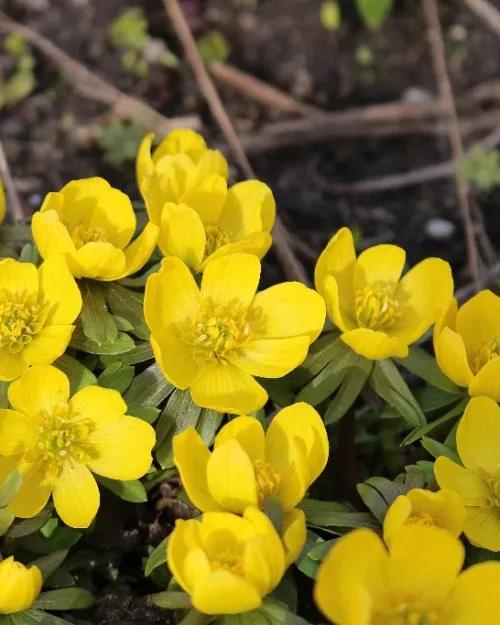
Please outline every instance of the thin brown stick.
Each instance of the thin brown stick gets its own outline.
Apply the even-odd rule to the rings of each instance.
[[[8,164],[4,149],[0,139],[0,175],[4,183],[7,194],[8,204],[13,221],[17,222],[22,220],[24,216],[24,212],[18,195],[15,186]]]
[[[476,292],[476,288],[474,283],[469,283],[459,289],[457,289],[455,293],[455,297],[459,302],[463,302],[470,298]],[[500,278],[500,263],[497,262],[493,265],[487,269],[484,278],[484,286],[487,286]]]
[[[428,36],[431,50],[434,69],[442,101],[448,111],[448,133],[453,159],[457,161],[463,158],[464,153],[460,133],[457,111],[450,80],[447,72],[445,50],[439,18],[438,8],[436,0],[423,0],[423,8],[428,26]],[[470,273],[477,289],[481,289],[480,261],[481,262],[475,236],[475,229],[468,200],[469,186],[467,182],[457,176],[456,181],[457,197],[465,232],[468,263]]]
[[[478,17],[482,19],[487,26],[496,34],[500,36],[500,12],[487,0],[463,0],[470,10],[474,12]]]
[[[194,73],[200,88],[208,104],[213,115],[220,127],[228,144],[244,174],[248,178],[255,178],[255,175],[238,136],[226,111],[215,87],[198,52],[196,43],[177,0],[163,0],[164,7],[181,42],[185,53]],[[309,283],[306,271],[295,255],[290,244],[288,233],[281,219],[277,215],[274,227],[273,236],[277,254],[285,272],[288,277],[305,283]]]
[[[197,129],[201,127],[201,122],[198,116],[191,115],[167,119],[144,102],[136,98],[125,94],[92,72],[82,64],[70,57],[53,43],[27,26],[18,23],[0,11],[0,32],[6,33],[15,32],[19,33],[31,44],[37,48],[63,70],[75,89],[85,97],[105,104],[113,108],[114,112],[118,117],[127,119],[132,118],[149,129],[161,134],[165,134],[176,128],[188,128]]]

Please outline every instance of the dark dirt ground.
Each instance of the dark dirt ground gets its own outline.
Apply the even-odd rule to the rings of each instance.
[[[341,1],[344,17],[338,32],[326,32],[319,19],[320,0],[182,0],[183,5],[196,38],[215,28],[223,34],[230,46],[229,63],[280,88],[296,98],[330,111],[397,101],[418,90],[419,97],[434,97],[437,91],[426,34],[426,27],[419,0],[401,0],[380,32],[369,32],[360,22],[350,0]],[[338,227],[346,224],[360,233],[362,246],[389,241],[406,247],[411,265],[428,255],[439,255],[451,261],[459,284],[468,282],[463,234],[453,179],[376,194],[340,195],[324,189],[330,182],[344,183],[400,172],[450,159],[449,144],[445,136],[406,135],[383,138],[344,138],[304,144],[260,155],[251,160],[258,176],[273,188],[281,217],[294,237],[295,252],[311,273],[316,255]],[[142,98],[167,117],[193,113],[201,116],[206,136],[217,143],[223,141],[193,78],[159,0],[0,0],[0,8],[10,17],[31,27],[123,92]],[[106,107],[76,93],[69,77],[62,76],[57,66],[35,49],[37,86],[33,94],[14,106],[0,111],[0,135],[16,185],[27,213],[38,208],[45,194],[70,180],[99,174],[138,200],[132,160],[117,166],[109,165],[88,131],[109,123]],[[168,614],[146,605],[142,598],[121,599],[120,591],[131,589],[139,596],[156,589],[153,583],[126,578],[130,571],[140,570],[145,542],[154,545],[167,533],[175,515],[156,520],[157,513],[146,506],[123,506],[114,498],[106,503],[105,524],[82,541],[77,557],[95,561],[95,571],[76,562],[75,569],[110,591],[81,621],[107,625],[166,622]],[[500,78],[500,40],[458,0],[439,1],[448,60],[448,68],[457,99],[484,82]],[[177,69],[154,69],[145,80],[121,68],[119,52],[110,45],[107,34],[110,24],[127,6],[140,6],[145,10],[151,36],[162,38],[182,61]],[[257,131],[263,124],[283,118],[277,111],[271,111],[226,87],[221,94],[237,129],[247,135]],[[494,246],[500,238],[499,191],[475,196]],[[272,253],[266,264],[266,282],[284,278]],[[436,218],[448,221],[448,234],[441,238],[432,233]],[[374,59],[368,67],[357,60],[360,46],[368,48]],[[112,583],[114,571],[118,569],[121,585]],[[0,68],[6,62],[0,51]],[[491,1],[500,9],[500,0]]]

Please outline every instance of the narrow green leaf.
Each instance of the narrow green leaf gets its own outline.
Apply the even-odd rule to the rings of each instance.
[[[156,363],[154,363],[135,377],[132,383],[123,396],[127,404],[157,406],[174,391],[174,387],[166,379]]]
[[[70,343],[70,347],[87,353],[101,355],[118,355],[129,351],[133,349],[135,344],[132,338],[127,334],[119,332],[115,340],[111,343],[104,343],[100,344],[86,337],[82,330],[77,327],[74,331]]]
[[[0,508],[6,507],[14,498],[18,492],[21,486],[22,482],[22,475],[19,469],[16,470],[7,475],[7,476],[0,486]]]
[[[188,609],[192,606],[190,594],[180,591],[165,591],[152,595],[151,598],[152,602],[160,608],[171,609]]]
[[[271,521],[279,536],[282,534],[284,518],[284,511],[280,499],[275,495],[269,495],[264,498],[263,507],[263,511]]]
[[[79,285],[83,302],[81,314],[81,319],[83,331],[86,337],[100,345],[103,344],[112,343],[116,338],[118,334],[118,328],[114,317],[109,313],[104,296],[104,290],[99,282],[91,280],[80,280]]]
[[[389,506],[377,489],[365,483],[357,484],[357,490],[359,494],[366,506],[372,513],[379,522],[382,522],[387,512]]]
[[[55,366],[65,373],[69,380],[71,395],[75,394],[79,390],[87,386],[97,384],[96,376],[86,367],[75,359],[65,354],[55,361],[54,366]]]
[[[128,407],[127,414],[141,419],[152,425],[158,418],[161,412],[160,409],[153,406],[143,406],[129,405]]]
[[[144,340],[149,340],[150,332],[145,322],[143,307],[143,297],[138,293],[112,282],[106,284],[104,296],[110,311],[114,314],[127,320],[134,328],[133,332],[137,338]]]
[[[289,569],[282,578],[280,582],[270,595],[270,597],[286,605],[289,611],[294,613],[297,611],[298,603],[297,589],[294,580],[291,569]]]
[[[125,287],[136,288],[140,288],[144,287],[148,277],[159,270],[161,263],[159,262],[148,268],[146,272],[145,272],[139,276],[129,277],[119,280],[120,285]]]
[[[439,388],[448,393],[453,394],[459,394],[462,390],[452,382],[440,369],[435,358],[429,354],[423,349],[417,345],[411,345],[409,348],[409,353],[407,357],[403,358],[395,358],[394,360],[410,372],[424,380],[432,386]]]
[[[8,389],[10,385],[10,382],[0,382],[0,409],[4,409],[9,407],[8,394]]]
[[[59,525],[50,537],[46,538],[40,533],[31,533],[30,535],[24,536],[20,542],[24,548],[36,554],[46,554],[70,548],[78,542],[82,535],[78,530],[63,525]]]
[[[37,515],[29,519],[25,519],[16,521],[9,530],[7,534],[8,538],[19,538],[27,536],[39,531],[42,528],[52,515],[53,510],[53,506],[49,504]]]
[[[424,436],[422,439],[422,445],[429,453],[429,454],[435,458],[437,458],[441,456],[445,456],[457,464],[461,465],[462,464],[459,456],[457,452],[451,449],[445,445],[429,437]]]
[[[322,544],[325,541],[313,531],[308,529],[305,543],[301,553],[295,562],[296,567],[309,578],[314,579],[316,578],[319,565],[316,561],[308,557],[309,551],[316,545]]]
[[[122,365],[133,365],[152,360],[154,356],[150,342],[140,342],[131,350],[123,354],[112,356],[102,356],[101,360],[105,366],[107,366],[114,362],[121,362]]]
[[[112,492],[120,498],[131,503],[142,503],[148,500],[146,489],[140,480],[120,481],[111,479],[96,475],[97,482]]]
[[[366,484],[376,489],[382,497],[389,507],[399,495],[404,494],[404,489],[403,489],[389,479],[382,477],[372,477],[363,482]]]
[[[35,608],[45,610],[63,610],[86,609],[92,606],[95,602],[93,595],[85,589],[76,587],[74,588],[67,588],[48,591],[40,594],[34,605]]]
[[[334,358],[337,347],[336,346],[337,340],[339,340],[338,333],[334,332],[330,332],[319,337],[310,347],[308,355],[303,363],[296,369],[287,376],[291,381],[295,388],[302,388],[315,376],[319,374],[322,369]]]
[[[133,330],[134,328],[130,322],[122,317],[116,316],[118,315],[113,315],[116,325],[119,331],[126,332],[134,331]]]
[[[315,561],[321,562],[326,556],[334,545],[340,539],[335,538],[323,542],[316,545],[307,553],[308,557]]]
[[[353,528],[362,527],[379,528],[370,514],[358,512],[353,512],[345,506],[336,502],[315,500],[307,498],[303,500],[297,507],[303,510],[306,516],[307,523],[314,526],[321,527]]]
[[[334,398],[326,411],[324,420],[326,425],[330,425],[340,420],[352,406],[367,382],[373,367],[373,362],[358,355],[354,365],[350,367],[343,380]]]
[[[14,514],[7,508],[0,508],[0,536],[4,536],[11,526],[15,519]]]
[[[468,402],[469,397],[465,397],[462,401],[452,408],[443,416],[424,426],[415,429],[404,439],[402,445],[408,445],[414,442],[433,431],[444,424],[462,415]]]
[[[76,586],[76,581],[73,575],[63,568],[59,568],[48,578],[44,585],[45,588],[50,589],[54,589],[72,587]]]
[[[22,249],[19,257],[19,261],[25,263],[31,263],[37,266],[40,261],[40,256],[37,249],[35,245],[31,243],[27,243]]]
[[[204,408],[201,411],[196,426],[198,433],[209,448],[211,446],[215,438],[215,436],[221,424],[224,417],[224,414],[214,410]]]
[[[269,378],[258,378],[258,382],[263,386],[272,402],[281,408],[286,407],[294,403],[295,399],[295,395],[290,382],[286,377],[282,378],[273,379]]]
[[[416,427],[422,426],[426,424],[425,416],[413,395],[394,364],[390,359],[375,361],[374,366],[369,379],[370,384],[376,393],[397,409],[407,422]]]
[[[132,366],[123,366],[118,362],[110,365],[101,373],[97,380],[99,386],[116,390],[123,394],[131,384],[135,374],[135,368]]]
[[[72,625],[71,622],[51,614],[47,612],[31,608],[27,610],[9,615],[11,625]]]
[[[169,537],[166,537],[154,550],[148,558],[145,565],[145,570],[144,574],[147,577],[158,567],[165,563],[167,559],[167,548]]]
[[[364,22],[369,28],[378,29],[384,22],[389,13],[392,8],[394,0],[356,0],[356,6],[360,16]]]
[[[30,563],[32,565],[36,565],[42,573],[43,580],[46,581],[62,564],[66,558],[70,550],[65,550],[60,550],[41,557]]]

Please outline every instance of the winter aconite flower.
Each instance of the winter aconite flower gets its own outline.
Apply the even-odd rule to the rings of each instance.
[[[158,228],[153,224],[148,224],[140,235],[130,244],[136,229],[136,217],[130,200],[124,193],[112,187],[101,177],[71,181],[59,191],[48,194],[39,212],[35,213],[32,220],[32,230],[34,239],[42,257],[46,259],[49,255],[60,254],[64,256],[73,275],[77,278],[89,278],[108,281],[120,279],[136,272],[144,266],[156,246],[158,235]]]
[[[172,132],[154,153],[150,154],[152,135],[148,135],[144,140],[138,156],[138,178],[151,220],[160,226],[159,246],[164,256],[175,256],[181,259],[194,271],[201,272],[209,261],[234,252],[251,253],[262,259],[272,243],[270,232],[273,227],[276,211],[273,195],[268,186],[258,180],[250,180],[239,183],[227,190],[227,164],[220,152],[208,150],[202,138],[192,131],[177,130]]]
[[[491,561],[475,565],[460,573],[464,560],[464,547],[451,533],[440,528],[414,526],[402,528],[391,540],[387,551],[381,539],[372,530],[360,529],[347,534],[334,545],[320,567],[315,588],[315,598],[320,610],[336,625],[497,625],[500,621],[500,606],[496,594],[500,583],[500,563]]]
[[[448,530],[457,538],[462,532],[464,527],[466,513],[465,508],[459,496],[451,490],[444,489],[436,492],[420,489],[412,489],[405,495],[398,496],[390,507],[384,519],[383,527],[384,531],[384,540],[388,543],[397,531],[408,525],[421,525],[442,527]]]
[[[82,301],[79,289],[64,260],[60,257],[54,257],[47,260],[37,269],[33,264],[19,262],[13,259],[0,260],[0,380],[9,381],[17,378],[32,365],[50,364],[63,354],[70,340],[74,328],[73,323],[81,311]]]
[[[463,466],[457,464],[444,456],[438,458],[435,464],[436,479],[441,487],[456,491],[464,504],[467,512],[464,531],[468,539],[474,544],[492,551],[500,551],[500,407],[488,397],[477,397],[471,399],[462,418],[459,423],[456,436],[458,453]]]
[[[12,409],[0,410],[0,474],[0,482],[14,469],[19,468],[22,473],[21,489],[9,505],[15,516],[29,518],[37,514],[46,504],[52,494],[57,513],[68,526],[83,528],[88,527],[97,513],[100,500],[98,487],[91,472],[115,480],[133,480],[142,477],[148,470],[152,462],[151,451],[155,441],[154,429],[143,420],[125,415],[127,406],[117,391],[96,386],[86,386],[70,398],[69,380],[64,373],[52,366],[32,367],[18,380],[9,386],[8,396]]]
[[[406,255],[404,250],[394,245],[378,245],[363,251],[357,259],[350,229],[342,228],[330,241],[318,260],[315,273],[316,290],[325,298],[329,317],[342,333],[341,339],[357,353],[369,359],[376,360],[392,357],[404,357],[408,355],[408,346],[418,340],[434,323],[453,295],[453,280],[449,263],[437,258],[428,258],[418,264],[402,278]]]
[[[42,576],[40,570],[35,566],[27,567],[17,561],[11,556],[0,562],[0,614],[11,614],[27,610],[35,601],[40,593],[42,586]]]
[[[326,464],[329,452],[328,436],[322,420],[314,408],[304,403],[298,403],[281,410],[272,421],[266,433],[257,419],[247,416],[241,416],[232,420],[221,429],[215,440],[214,449],[211,454],[195,429],[191,427],[175,437],[173,442],[174,460],[189,498],[201,511],[224,510],[241,514],[248,506],[257,506],[265,510],[267,498],[276,498],[285,512],[282,535],[287,553],[287,564],[295,560],[302,548],[305,540],[305,520],[302,512],[294,508],[305,496],[309,487],[320,475]]]
[[[436,323],[434,331],[434,344],[437,361],[443,372],[457,385],[468,388],[470,396],[487,396],[500,402],[500,359],[496,357],[500,354],[500,297],[487,290],[480,292],[458,309],[457,301],[453,298],[448,309]]]
[[[270,520],[256,508],[248,508],[242,517],[224,512],[207,512],[198,520],[177,520],[169,541],[167,557],[169,567],[176,581],[191,597],[193,606],[200,612],[207,614],[236,614],[246,612],[259,607],[263,598],[277,586],[284,573],[284,554],[281,542]]]
[[[188,268],[180,259],[172,257],[163,259],[161,270],[148,278],[145,295],[145,316],[152,333],[151,342],[156,359],[166,378],[179,389],[191,388],[191,396],[198,405],[230,413],[245,414],[262,407],[267,400],[267,394],[253,377],[280,378],[296,368],[306,357],[310,343],[316,339],[324,325],[325,309],[323,300],[317,293],[299,283],[285,283],[276,285],[256,294],[260,273],[260,262],[255,256],[247,254],[234,254],[208,263],[203,275],[200,289]]]

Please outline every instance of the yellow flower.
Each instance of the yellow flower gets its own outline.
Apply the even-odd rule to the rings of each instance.
[[[175,256],[181,259],[194,271],[201,272],[209,261],[231,253],[240,252],[255,254],[259,259],[265,255],[272,243],[270,232],[273,226],[276,212],[275,202],[269,186],[255,179],[239,183],[227,190],[227,164],[220,152],[207,150],[204,140],[192,131],[173,131],[151,157],[150,150],[153,135],[148,135],[141,145],[137,163],[140,186],[151,220],[160,226],[159,246],[164,256]]]
[[[462,543],[445,530],[437,527],[411,526],[403,528],[392,538],[387,552],[381,539],[372,530],[360,529],[347,534],[335,544],[320,567],[314,592],[316,603],[334,625],[497,625],[500,621],[500,606],[497,595],[500,579],[500,563],[490,561],[473,566],[462,572],[464,549]]]
[[[158,229],[154,224],[148,224],[140,235],[130,244],[136,228],[136,217],[131,203],[128,197],[117,189],[113,188],[101,177],[71,181],[59,191],[48,194],[39,212],[35,213],[32,220],[32,231],[35,242],[43,258],[56,253],[63,254],[73,275],[77,278],[89,278],[106,281],[117,280],[134,273],[141,269],[150,257],[157,243]]]
[[[74,328],[72,324],[80,313],[82,301],[79,289],[66,264],[61,257],[53,257],[42,264],[38,269],[31,263],[22,263],[12,259],[0,260],[0,380],[9,381],[17,378],[32,365],[45,365],[51,363],[63,354],[70,340]]]
[[[445,489],[436,492],[420,489],[412,489],[405,495],[399,495],[390,507],[384,519],[383,527],[385,540],[387,544],[398,530],[408,525],[420,525],[441,527],[448,530],[457,538],[463,531],[466,513],[465,508],[460,498],[455,492]]]
[[[270,520],[256,508],[248,508],[242,518],[227,512],[207,512],[198,520],[177,520],[169,541],[167,552],[168,565],[175,579],[182,588],[191,595],[193,606],[199,611],[206,614],[237,614],[258,608],[262,604],[262,599],[276,587],[284,574],[284,554],[281,542]]]
[[[316,339],[324,326],[325,308],[322,298],[312,290],[299,283],[285,283],[276,285],[256,294],[260,273],[260,262],[255,256],[247,254],[234,254],[209,262],[203,274],[200,290],[186,265],[177,258],[171,257],[163,259],[161,270],[148,278],[145,295],[145,316],[152,333],[151,342],[156,359],[166,378],[177,387],[182,389],[191,388],[191,396],[198,405],[230,413],[245,414],[261,408],[267,400],[267,393],[252,377],[276,378],[284,376],[302,363],[307,354],[310,343]]]
[[[37,598],[41,590],[42,584],[42,576],[40,571],[36,566],[26,567],[22,564],[18,562],[11,556],[0,563],[0,614],[10,614],[20,612],[29,608]]]
[[[500,353],[500,298],[487,289],[474,296],[459,309],[456,299],[452,299],[448,309],[439,317],[434,330],[434,345],[437,361],[443,372],[459,386],[468,388],[470,396],[487,396],[500,402],[500,361],[497,357]]]
[[[6,209],[6,201],[3,184],[1,177],[0,178],[0,223],[2,223],[5,217]]]
[[[52,493],[57,513],[68,526],[83,528],[88,527],[97,513],[100,501],[99,490],[91,471],[107,478],[119,480],[133,480],[142,477],[149,469],[152,461],[151,451],[156,439],[153,428],[144,421],[125,414],[127,406],[117,391],[96,386],[85,387],[70,398],[69,380],[64,373],[52,366],[31,367],[19,380],[12,383],[8,390],[8,397],[13,410],[0,410],[0,481],[18,467],[22,473],[22,484],[19,492],[8,506],[17,517],[30,518],[43,509]]]
[[[367,249],[356,258],[352,232],[343,227],[330,241],[318,260],[315,273],[316,290],[325,298],[329,317],[342,333],[341,339],[358,354],[372,360],[408,356],[408,346],[418,340],[432,325],[453,296],[453,280],[449,263],[437,258],[428,258],[418,264],[400,280],[406,257],[405,251],[397,246],[384,244]]]
[[[257,418],[242,416],[233,419],[221,429],[215,440],[214,449],[211,454],[193,426],[175,437],[173,442],[174,460],[189,498],[202,511],[225,510],[241,514],[248,506],[256,506],[263,510],[267,498],[276,496],[285,512],[284,525],[282,534],[287,554],[287,566],[297,558],[304,544],[306,532],[304,513],[295,508],[325,467],[329,452],[329,443],[325,427],[322,420],[314,408],[305,403],[299,403],[282,409],[272,421],[266,434]]]
[[[459,424],[456,435],[458,452],[463,465],[462,467],[446,457],[439,457],[435,464],[436,478],[440,486],[454,491],[459,495],[466,508],[466,518],[464,532],[472,543],[493,551],[500,551],[500,408],[492,399],[485,397],[477,397],[471,399]]]

